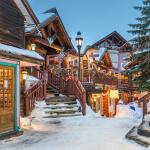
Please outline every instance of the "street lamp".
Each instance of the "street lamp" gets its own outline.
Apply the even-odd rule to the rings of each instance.
[[[77,32],[77,36],[75,40],[76,40],[76,42],[78,50],[79,59],[78,66],[79,64],[78,69],[78,77],[80,80],[80,52],[82,45],[83,41],[83,37],[81,36],[81,32],[79,32],[81,31]]]

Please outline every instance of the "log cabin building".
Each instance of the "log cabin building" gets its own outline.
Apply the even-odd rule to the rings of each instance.
[[[101,93],[100,91],[96,92],[102,95],[105,95],[104,102],[102,99],[103,105],[100,101],[100,96],[98,96],[99,98],[98,103],[96,99],[96,94],[94,94],[94,91],[90,92],[89,100],[87,101],[93,101],[92,106],[94,110],[99,111],[99,107],[101,109],[100,111],[101,115],[107,116],[107,117],[115,115],[115,106],[118,99],[122,99],[125,102],[129,102],[131,97],[130,93],[131,91],[128,87],[124,86],[124,81],[128,80],[128,77],[121,73],[125,70],[124,66],[129,62],[125,59],[132,54],[133,47],[117,32],[115,31],[98,41],[92,45],[87,47],[84,52],[81,56],[81,65],[82,71],[81,76],[81,82],[85,84],[86,82],[90,82],[96,84],[93,86],[98,85],[100,85]],[[113,99],[111,102],[111,95],[115,101],[114,103]],[[96,76],[93,72],[94,69],[96,72]],[[95,98],[92,96],[95,95]],[[113,111],[108,111],[111,110]]]
[[[70,38],[66,30],[60,17],[57,11],[57,13],[52,15],[44,21],[40,23],[37,27],[26,33],[26,48],[31,49],[33,44],[36,46],[36,51],[42,56],[45,58],[43,69],[48,69],[54,67],[54,66],[58,68],[58,67],[61,68],[63,64],[62,64],[64,56],[67,54],[76,53]],[[40,34],[36,31],[39,31],[43,34]]]
[[[34,51],[32,51],[25,49],[25,27],[31,24],[35,24],[35,21],[32,15],[32,11],[27,8],[28,4],[26,0],[19,1],[17,0],[1,0],[0,3],[0,138],[18,133],[20,130],[20,103],[23,99],[22,95],[24,88],[24,81],[26,77],[26,73],[24,73],[24,68],[27,66],[38,66],[43,64],[44,58]]]

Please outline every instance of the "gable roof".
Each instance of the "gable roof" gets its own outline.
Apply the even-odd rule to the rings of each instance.
[[[127,42],[117,31],[113,31],[113,32],[101,39],[92,45],[90,46],[93,47],[97,47],[98,46],[110,38],[113,37],[117,40],[119,45],[121,46]],[[112,42],[113,42],[113,41],[112,40]]]
[[[112,50],[114,49],[120,51],[132,51],[133,49],[133,48],[127,40],[116,31],[113,31],[113,32],[104,37],[90,46],[86,47],[83,53],[83,55],[86,54],[87,51],[92,48],[97,48],[104,47]],[[108,44],[110,45],[101,45],[104,44],[106,42],[110,43]]]
[[[17,6],[20,10],[22,14],[25,18],[26,19],[26,23],[29,25],[34,25],[32,24],[38,25],[39,23],[39,21],[32,9],[29,4],[27,0],[13,0]]]
[[[64,39],[62,41],[64,45],[65,45],[71,50],[75,51],[75,49],[68,34],[62,21],[59,15],[58,14],[54,14],[48,18],[44,21],[40,23],[37,27],[39,30],[43,29],[52,24],[54,24],[53,26],[53,28],[54,26],[57,31],[58,36],[60,37],[60,33],[61,33],[61,37]],[[32,31],[31,29],[31,33],[37,32],[35,31],[37,30],[35,27]],[[58,30],[62,30],[60,31],[58,33]]]
[[[95,61],[97,64],[103,64],[104,65],[105,63],[106,66],[111,68],[112,67],[113,67],[111,58],[109,52],[109,50],[105,48],[101,48],[99,51],[99,56],[96,61],[96,58]]]

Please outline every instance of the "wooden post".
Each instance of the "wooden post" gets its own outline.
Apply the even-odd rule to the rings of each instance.
[[[46,90],[47,82],[46,78],[47,74],[47,70],[45,70],[44,73],[44,82],[43,80],[44,84],[44,95],[42,96],[46,97]]]

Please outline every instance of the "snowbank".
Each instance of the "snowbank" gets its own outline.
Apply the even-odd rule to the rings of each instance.
[[[31,87],[36,84],[36,83],[40,80],[32,76],[28,75],[27,75],[27,78],[25,84],[26,90],[29,89],[31,88],[29,87]]]
[[[129,120],[131,123],[135,123],[135,125],[139,125],[141,123],[142,119],[142,109],[138,107],[138,104],[136,103],[129,103],[128,105],[122,104],[121,103],[117,105],[117,109],[116,116],[114,117],[118,118],[122,118],[129,119]]]
[[[31,115],[25,118],[21,118],[20,120],[21,124],[21,128],[25,129],[29,129],[31,128],[35,130],[41,130],[43,129],[42,125],[41,125],[44,120],[43,117],[47,115],[46,114],[43,109],[44,109],[44,108],[46,105],[45,101],[38,101],[40,102],[36,102],[35,107],[36,108],[32,111]]]

